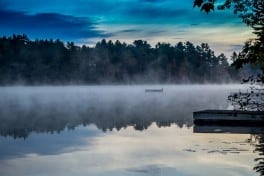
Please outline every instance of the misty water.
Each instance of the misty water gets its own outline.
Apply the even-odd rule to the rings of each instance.
[[[185,176],[196,175],[261,175],[264,171],[262,162],[264,150],[264,137],[260,134],[251,134],[244,131],[233,133],[199,133],[199,129],[194,131],[192,112],[200,110],[209,109],[230,109],[227,97],[230,93],[244,88],[240,85],[167,85],[143,86],[87,86],[1,87],[0,94],[0,176],[73,176],[95,175],[102,176],[112,175],[116,176],[131,175],[135,176],[158,175],[181,175]],[[160,89],[163,88],[163,92],[146,92],[145,89]]]

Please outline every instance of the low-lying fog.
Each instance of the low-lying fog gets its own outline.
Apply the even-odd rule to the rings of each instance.
[[[116,128],[118,130],[123,127],[132,126],[138,130],[142,130],[147,129],[154,121],[159,126],[167,126],[175,122],[180,127],[184,125],[188,126],[192,126],[192,115],[193,111],[208,109],[227,109],[229,105],[226,97],[232,92],[237,91],[243,87],[239,85],[159,85],[151,86],[146,85],[142,86],[65,86],[27,87],[0,87],[0,131],[1,135],[6,136],[26,137],[31,132],[47,132],[60,131],[66,128],[73,128],[79,125],[95,124],[100,129],[104,131]],[[146,92],[146,89],[163,89],[163,92]]]

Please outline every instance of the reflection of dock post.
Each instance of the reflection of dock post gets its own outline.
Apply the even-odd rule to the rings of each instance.
[[[193,118],[194,126],[193,131],[196,133],[228,133],[251,134],[264,134],[264,111],[245,111],[225,110],[205,110],[203,111],[193,112]]]
[[[193,128],[193,132],[196,133],[225,133],[242,134],[264,134],[264,127],[258,126],[227,126],[229,125],[224,126],[218,125],[220,126],[214,125],[195,125]]]

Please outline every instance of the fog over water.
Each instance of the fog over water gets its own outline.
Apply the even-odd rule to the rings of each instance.
[[[141,86],[57,86],[35,87],[0,87],[0,175],[19,176],[42,176],[46,175],[55,176],[70,176],[75,175],[80,176],[89,175],[106,176],[111,175],[115,176],[128,175],[134,176],[159,175],[181,175],[185,176],[194,175],[221,175],[258,175],[253,167],[258,166],[261,171],[262,163],[254,159],[259,157],[263,150],[255,148],[249,141],[251,134],[215,134],[193,133],[192,112],[207,109],[226,109],[230,108],[226,97],[231,93],[245,88],[239,85],[143,85]],[[163,91],[153,92],[146,92],[146,90],[161,90],[163,87]]]
[[[100,129],[104,131],[109,130],[132,126],[137,130],[147,129],[154,121],[160,126],[168,126],[173,123],[175,123],[182,128],[183,125],[192,126],[192,112],[205,109],[228,109],[227,96],[232,92],[242,88],[242,85],[230,85],[226,86],[222,85],[182,85],[178,86],[172,85],[160,85],[150,86],[144,85],[142,86],[87,86],[27,87],[4,87],[0,88],[0,117],[1,122],[0,127],[0,133],[5,136],[26,137],[32,132],[48,132],[61,131],[66,128],[73,128],[79,125],[95,124]],[[159,89],[163,87],[163,92],[146,92],[145,89]]]

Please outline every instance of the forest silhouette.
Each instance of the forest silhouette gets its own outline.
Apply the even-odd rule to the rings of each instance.
[[[114,42],[110,40],[108,42],[104,39],[96,43],[95,47],[81,46],[77,46],[72,42],[64,43],[58,39],[56,40],[31,40],[25,34],[21,35],[14,35],[10,37],[0,37],[0,85],[7,85],[22,84],[26,85],[47,84],[90,84],[123,83],[127,84],[134,83],[229,83],[235,81],[239,81],[239,75],[238,71],[231,67],[227,61],[227,57],[223,54],[216,56],[214,52],[206,42],[196,46],[190,42],[180,42],[173,46],[167,43],[159,43],[154,47],[142,40],[136,40],[131,44],[122,43],[118,40]]]

